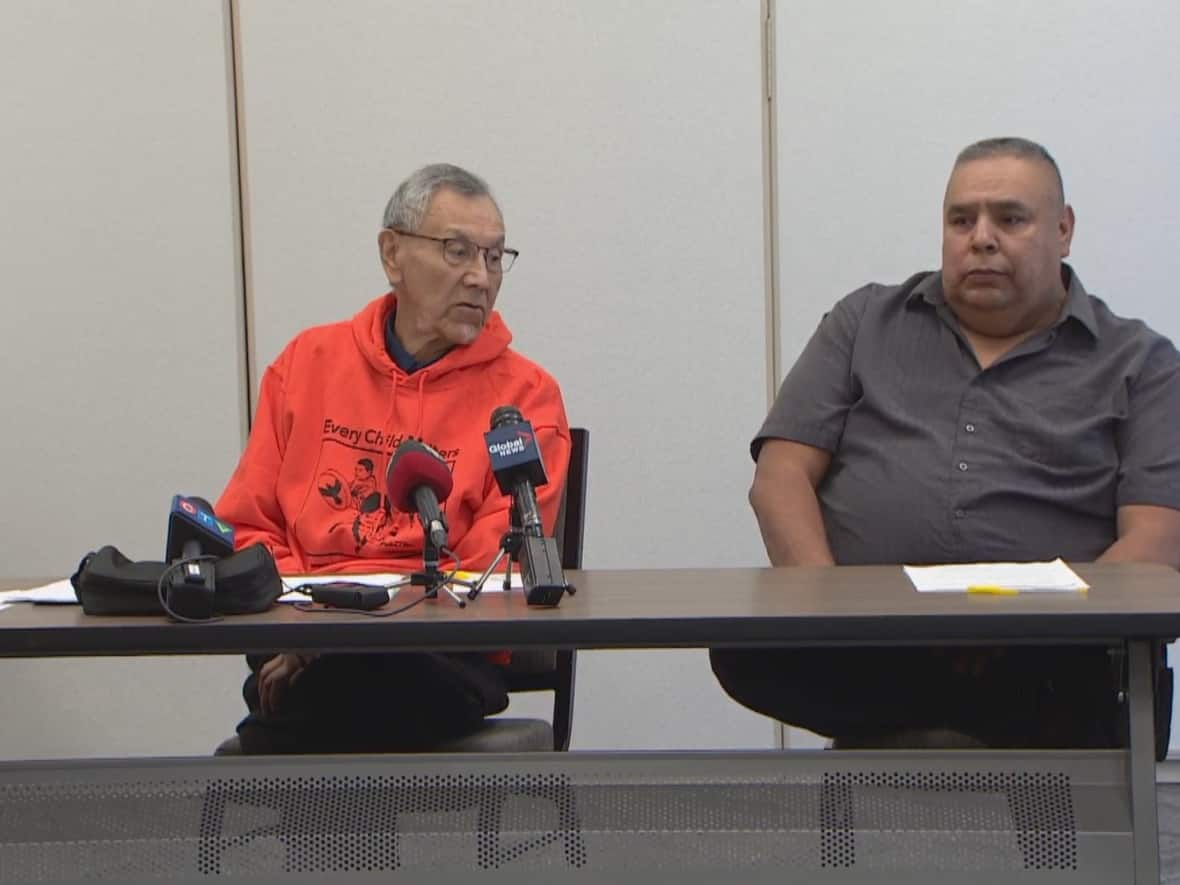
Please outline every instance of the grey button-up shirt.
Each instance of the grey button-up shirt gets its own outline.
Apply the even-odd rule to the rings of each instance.
[[[793,440],[829,451],[833,460],[818,489],[826,531],[837,563],[924,563],[1047,559],[1059,556],[1076,561],[1095,560],[1116,538],[1116,509],[1125,504],[1150,504],[1180,509],[1180,356],[1171,342],[1139,321],[1116,317],[1070,270],[1068,297],[1059,320],[982,370],[944,297],[939,272],[920,273],[899,286],[868,285],[846,296],[825,317],[786,379],[750,450],[755,458],[767,437]]]

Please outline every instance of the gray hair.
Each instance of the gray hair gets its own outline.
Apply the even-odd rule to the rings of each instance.
[[[995,157],[1014,157],[1041,161],[1049,166],[1053,172],[1060,201],[1064,205],[1064,189],[1062,176],[1058,165],[1050,153],[1040,144],[1026,138],[1010,136],[990,138],[978,141],[964,148],[957,156],[953,169],[971,161]]]
[[[486,182],[478,176],[460,167],[444,163],[426,165],[416,171],[400,184],[386,205],[383,217],[383,227],[400,229],[412,232],[417,230],[435,193],[441,189],[445,188],[469,197],[487,196],[499,208]]]

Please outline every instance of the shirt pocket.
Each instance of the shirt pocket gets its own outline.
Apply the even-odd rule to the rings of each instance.
[[[1020,396],[1013,396],[1003,414],[1005,428],[1010,437],[1014,454],[1063,482],[1076,482],[1090,480],[1109,474],[1113,477],[1119,467],[1116,433],[1121,416],[1113,403],[1107,400],[1070,393],[1056,393],[1036,402]]]

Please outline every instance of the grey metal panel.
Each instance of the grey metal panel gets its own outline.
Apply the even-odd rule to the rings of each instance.
[[[1132,867],[1130,820],[1125,801],[1123,752],[1009,753],[956,751],[940,753],[553,754],[504,756],[217,759],[0,766],[0,881],[196,881],[211,876],[294,882],[329,876],[335,881],[413,880],[427,874],[441,881],[506,881],[509,875],[588,881],[648,881],[656,877],[704,881],[783,881],[784,871],[810,882],[984,882],[1034,883],[1127,881]],[[1102,819],[1104,829],[1085,829],[1083,822]]]

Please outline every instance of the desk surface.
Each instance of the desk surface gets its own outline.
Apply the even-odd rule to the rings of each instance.
[[[1088,594],[1046,593],[999,596],[916,593],[898,566],[815,568],[666,570],[590,570],[566,574],[579,590],[554,609],[527,607],[520,593],[486,592],[463,610],[443,596],[387,619],[348,614],[306,614],[284,604],[262,614],[232,616],[211,625],[174,624],[161,617],[90,617],[78,607],[16,604],[0,611],[0,656],[234,653],[282,648],[294,650],[484,649],[537,647],[636,648],[790,644],[850,644],[1015,641],[1077,642],[1180,637],[1180,573],[1164,566],[1140,564],[1090,564],[1074,566],[1092,587]],[[0,580],[0,590],[34,583]],[[398,603],[411,601],[416,589],[400,593]]]

